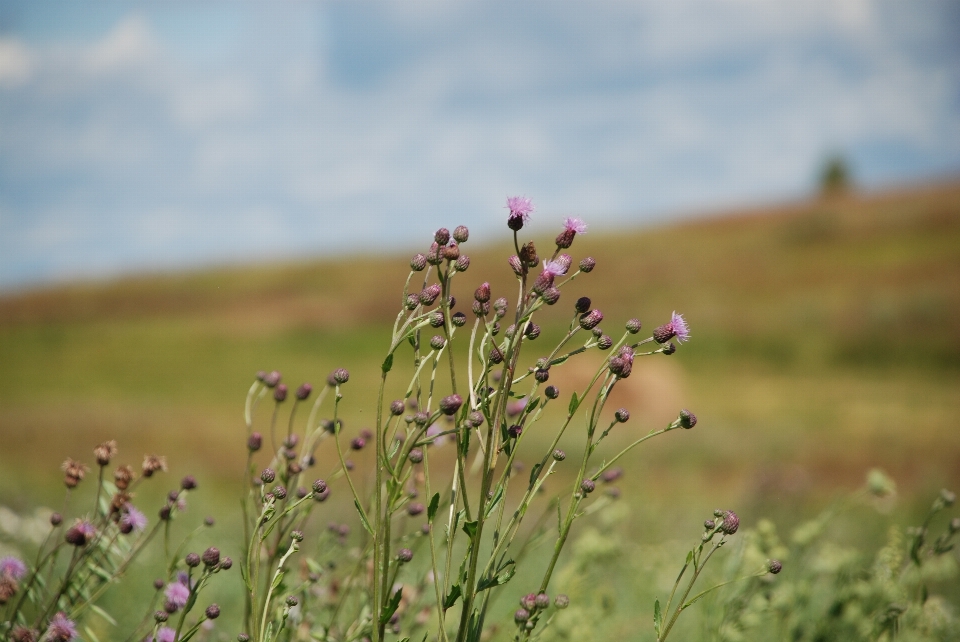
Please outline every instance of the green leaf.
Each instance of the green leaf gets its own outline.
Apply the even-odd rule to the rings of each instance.
[[[248,572],[245,564],[241,564],[240,567],[241,575],[247,588],[247,590],[252,592],[253,588],[252,584],[250,580]]]
[[[526,414],[532,413],[539,405],[541,401],[541,397],[536,397],[528,403],[525,409]]]
[[[440,498],[440,493],[435,493],[430,502],[428,509],[428,522],[432,523],[436,515],[439,506]]]
[[[494,496],[487,505],[485,511],[485,518],[489,518],[493,511],[500,502],[504,495],[504,491],[503,486],[499,486],[496,491]]]
[[[267,625],[264,637],[264,640],[272,640],[274,624],[271,620]]]
[[[402,588],[399,588],[393,595],[387,604],[385,604],[380,618],[380,623],[383,624],[387,623],[396,611],[400,603],[402,595]]]
[[[84,631],[89,639],[93,642],[100,642],[100,640],[88,626],[84,626]]]
[[[456,584],[451,587],[450,593],[444,598],[443,606],[445,611],[452,607],[461,596],[461,588],[459,584]]]
[[[531,469],[529,481],[530,484],[533,484],[536,480],[543,466],[542,463],[537,462]]]
[[[370,535],[374,535],[374,531],[369,523],[365,514],[359,502],[355,498],[354,503],[360,517],[361,522],[364,527]]]
[[[272,583],[272,589],[276,589],[281,583],[283,579],[285,573],[282,571],[278,571],[275,576]]]
[[[573,415],[576,411],[580,403],[577,396],[576,391],[572,395],[568,408],[568,414]]]
[[[393,353],[389,353],[383,362],[381,368],[384,374],[388,373],[392,368],[394,356]]]
[[[660,636],[663,623],[663,619],[659,599],[655,600],[654,613],[654,622],[655,632],[658,639]]]
[[[478,519],[473,521],[464,523],[462,529],[469,537],[473,538],[476,534],[478,527]]]
[[[516,566],[513,560],[509,560],[505,565],[503,571],[492,577],[484,578],[479,582],[477,590],[479,592],[495,586],[502,585],[506,583],[513,577],[516,572]]]
[[[117,621],[103,609],[97,605],[92,603],[88,605],[92,610],[109,623],[114,626],[117,626]]]

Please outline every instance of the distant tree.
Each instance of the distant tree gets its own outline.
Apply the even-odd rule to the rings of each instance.
[[[852,186],[852,179],[850,169],[847,161],[843,156],[835,155],[826,160],[820,173],[819,179],[821,195],[831,195],[840,194],[848,191]]]

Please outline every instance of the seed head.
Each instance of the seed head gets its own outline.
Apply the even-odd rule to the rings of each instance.
[[[579,323],[582,329],[590,330],[599,324],[603,320],[603,315],[601,311],[597,309],[595,309],[590,312],[580,316]]]
[[[302,531],[298,530],[294,530],[290,532],[291,539],[299,543],[303,541],[304,535]]]
[[[459,246],[454,243],[449,244],[451,245],[444,246],[442,250],[444,258],[450,261],[456,261],[460,258]]]
[[[410,263],[411,271],[419,272],[425,269],[427,261],[425,256],[421,253],[417,253],[411,258]]]
[[[80,462],[69,458],[62,463],[61,468],[65,474],[64,483],[69,488],[74,488],[84,479],[85,475],[89,468]]]
[[[117,454],[117,445],[115,440],[110,440],[100,444],[93,450],[98,464],[102,467],[108,465],[110,462],[111,458]]]
[[[119,490],[126,490],[134,478],[134,473],[131,467],[127,465],[124,465],[117,468],[114,474],[115,484]]]
[[[453,237],[457,242],[461,244],[467,242],[469,235],[469,231],[466,226],[460,225],[455,228],[453,232]]]
[[[600,350],[606,350],[612,347],[613,341],[611,337],[607,335],[603,335],[597,339],[597,345]]]
[[[679,418],[680,426],[685,429],[689,429],[694,427],[697,422],[697,418],[691,411],[684,409],[680,411]]]
[[[266,468],[260,473],[260,478],[263,483],[272,483],[276,478],[276,474],[274,470],[270,468]]]
[[[767,565],[769,573],[774,574],[774,575],[779,574],[782,569],[782,563],[778,560],[772,559],[769,560]]]
[[[629,411],[625,408],[619,408],[615,413],[615,417],[617,422],[622,423],[626,423],[630,419],[630,415]]]
[[[142,472],[143,476],[149,478],[157,471],[166,472],[167,468],[166,458],[163,456],[149,455],[145,455],[142,465]]]
[[[348,370],[343,368],[339,368],[333,372],[333,377],[336,383],[341,385],[346,383],[349,379],[349,374]]]
[[[449,230],[445,228],[439,228],[435,233],[434,239],[437,244],[441,246],[446,245],[449,241],[451,236]]]
[[[729,535],[735,534],[739,527],[739,518],[735,512],[728,510],[723,513],[723,520],[720,526],[721,531]]]
[[[519,258],[522,263],[529,268],[536,267],[540,262],[535,245],[532,241],[531,241],[520,247]]]
[[[205,566],[210,567],[217,566],[220,561],[220,552],[218,548],[214,547],[210,547],[202,554],[202,560]]]
[[[413,554],[411,550],[407,548],[403,548],[398,551],[397,555],[397,559],[402,563],[407,563],[412,560]]]
[[[592,493],[595,489],[595,482],[590,479],[584,479],[581,483],[581,490],[587,494]]]
[[[220,607],[215,603],[208,606],[205,611],[206,618],[212,620],[218,618],[220,614]]]
[[[439,406],[440,410],[446,415],[450,416],[456,413],[462,405],[463,401],[461,396],[457,394],[453,394],[441,399]]]

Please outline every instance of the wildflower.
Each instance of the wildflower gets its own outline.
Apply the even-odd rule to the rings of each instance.
[[[117,445],[115,440],[109,440],[99,445],[93,450],[98,464],[102,467],[108,465],[110,462],[111,458],[117,454]]]
[[[451,320],[454,326],[458,327],[462,327],[466,324],[467,318],[465,314],[461,312],[457,312],[452,315]]]
[[[328,487],[325,481],[321,479],[318,479],[313,482],[312,486],[313,492],[318,494],[326,492]]]
[[[540,262],[534,243],[531,241],[520,247],[519,258],[528,268],[536,267]]]
[[[519,231],[529,219],[530,215],[535,209],[530,199],[520,196],[515,196],[507,198],[507,206],[509,210],[508,227],[514,231]]]
[[[429,286],[421,291],[418,297],[420,302],[424,305],[432,305],[440,295],[442,290],[441,286],[438,284],[434,284]]]
[[[662,344],[675,337],[681,343],[689,340],[690,334],[688,326],[682,315],[678,314],[674,311],[672,314],[670,322],[655,329],[653,333],[653,337],[657,343]]]
[[[278,500],[282,500],[286,498],[287,492],[286,488],[282,485],[278,485],[273,488],[272,495]]]
[[[434,242],[431,245],[426,258],[428,264],[436,266],[442,263],[443,257],[442,249],[438,243]]]
[[[115,486],[122,491],[127,489],[134,478],[134,473],[132,468],[128,465],[118,466],[114,474]]]
[[[157,634],[155,642],[174,642],[176,638],[176,630],[170,627],[165,627],[160,628]]]
[[[570,247],[576,235],[586,233],[587,229],[587,225],[579,218],[573,218],[567,217],[564,222],[564,229],[556,239],[556,243],[559,248],[565,249]]]
[[[445,345],[446,341],[444,337],[439,335],[434,335],[430,341],[430,345],[434,350],[438,350],[442,349]]]
[[[10,639],[13,642],[37,642],[39,632],[33,629],[31,629],[18,625],[13,628],[11,632]]]
[[[564,269],[565,274],[569,269],[572,264],[572,257],[566,253],[558,255],[554,262],[562,265]]]
[[[140,532],[144,531],[147,525],[148,521],[145,515],[131,504],[127,504],[125,513],[121,519],[121,525],[125,523],[133,530]]]
[[[164,594],[168,603],[174,606],[174,610],[179,610],[185,606],[190,596],[190,590],[188,586],[178,581],[168,584]]]
[[[69,642],[77,638],[76,624],[68,618],[64,612],[58,612],[51,619],[43,639],[52,642]]]
[[[361,437],[357,437],[352,439],[350,443],[350,448],[353,450],[360,450],[364,448],[366,444],[366,440]]]
[[[599,324],[603,319],[603,315],[601,311],[597,309],[591,311],[580,316],[579,323],[580,327],[585,330],[591,330]]]
[[[597,347],[601,350],[607,350],[612,347],[613,341],[611,337],[607,335],[601,335],[597,341]]]
[[[460,225],[455,228],[453,232],[453,236],[454,240],[461,244],[467,242],[469,235],[469,230],[466,226]]]
[[[142,472],[144,477],[151,477],[156,471],[167,472],[167,467],[166,458],[163,456],[149,455],[145,455],[142,465]]]
[[[96,535],[96,529],[90,522],[83,520],[79,520],[65,533],[65,540],[72,545],[79,547],[84,546],[92,540]]]
[[[517,424],[509,426],[508,433],[511,437],[515,438],[519,437],[522,433],[522,426]]]
[[[13,556],[8,556],[0,559],[0,576],[9,577],[15,580],[19,580],[26,574],[27,570],[25,563],[18,558]]]
[[[84,479],[85,475],[89,468],[80,462],[68,457],[61,466],[61,468],[65,474],[64,484],[69,488],[74,488]]]
[[[460,256],[459,247],[456,243],[452,243],[444,247],[442,251],[444,257],[449,261],[457,261]]]

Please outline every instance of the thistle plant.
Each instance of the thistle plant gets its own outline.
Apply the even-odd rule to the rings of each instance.
[[[186,508],[186,495],[198,487],[194,476],[185,476],[177,489],[170,490],[153,523],[133,502],[139,485],[168,470],[165,456],[145,456],[138,475],[130,465],[118,465],[110,476],[109,466],[118,453],[116,442],[110,440],[94,448],[97,467],[96,489],[91,499],[77,496],[91,468],[75,459],[67,459],[62,466],[66,494],[61,511],[50,514],[48,530],[31,564],[16,556],[0,558],[0,637],[18,642],[67,642],[78,638],[82,629],[84,639],[97,640],[90,627],[81,625],[85,618],[97,617],[116,627],[117,621],[98,604],[103,596],[125,578],[126,572],[151,546],[163,549],[169,561],[165,576],[154,581],[155,595],[139,625],[130,634],[130,639],[144,637],[168,642],[190,640],[205,620],[216,619],[220,608],[214,603],[192,622],[190,616],[204,587],[217,573],[230,569],[231,559],[219,557],[219,550],[209,547],[202,557],[194,553],[182,555],[191,539],[204,525],[192,533],[171,553],[171,524]],[[195,571],[202,561],[203,570]]]
[[[552,539],[553,547],[538,584],[523,598],[514,618],[514,640],[527,640],[549,621],[552,611],[569,603],[565,595],[550,598],[551,580],[575,522],[606,504],[594,495],[598,482],[611,482],[623,472],[616,464],[631,450],[655,436],[696,426],[697,416],[684,409],[667,426],[639,435],[618,453],[601,447],[616,426],[630,421],[629,409],[607,410],[607,401],[617,384],[630,376],[637,357],[672,355],[691,335],[684,317],[676,312],[644,338],[639,319],[629,319],[617,338],[600,328],[605,316],[584,296],[576,300],[566,314],[566,330],[555,346],[535,352],[527,346],[541,337],[540,319],[559,304],[566,286],[594,270],[594,258],[575,259],[565,252],[588,227],[579,219],[567,218],[548,256],[541,257],[534,243],[519,236],[535,208],[528,198],[514,197],[507,200],[514,253],[506,259],[518,286],[511,299],[493,294],[489,283],[471,284],[470,314],[456,310],[455,286],[464,280],[471,261],[462,251],[470,236],[466,226],[437,230],[428,249],[412,258],[380,374],[373,427],[350,438],[338,414],[349,372],[336,369],[313,403],[303,434],[293,429],[298,404],[310,396],[311,387],[301,385],[286,417],[286,434],[277,435],[288,393],[278,372],[259,373],[247,396],[246,415],[249,458],[244,474],[249,493],[244,503],[247,549],[242,569],[247,591],[244,639],[268,642],[283,632],[290,639],[305,635],[324,640],[384,639],[388,632],[410,636],[432,628],[438,640],[477,641],[484,632],[493,599],[513,578],[535,542]],[[363,528],[358,548],[330,553],[330,533],[344,546],[346,535],[334,524],[301,562],[298,579],[290,580],[310,511],[329,494],[328,482],[343,479]],[[583,389],[564,394],[550,382],[552,374],[593,350],[605,356]],[[564,416],[528,473],[520,473],[518,452],[530,456],[527,436],[539,425],[548,406],[562,404]],[[325,440],[337,451],[337,466],[309,487],[302,479]],[[372,493],[360,493],[370,480],[346,458],[346,453],[371,446],[375,453]],[[544,481],[563,471],[568,489],[552,499],[543,499]],[[256,408],[272,397],[269,431],[255,431]],[[569,455],[558,447],[563,436],[576,432],[583,447]],[[269,439],[271,460],[264,470],[254,464],[255,454]],[[453,342],[467,343],[467,362],[457,362]],[[452,466],[436,449],[449,440],[454,451]],[[333,415],[321,419],[322,404],[330,396]],[[531,511],[541,513],[531,529],[524,524]],[[387,389],[403,390],[400,399],[387,399]]]

